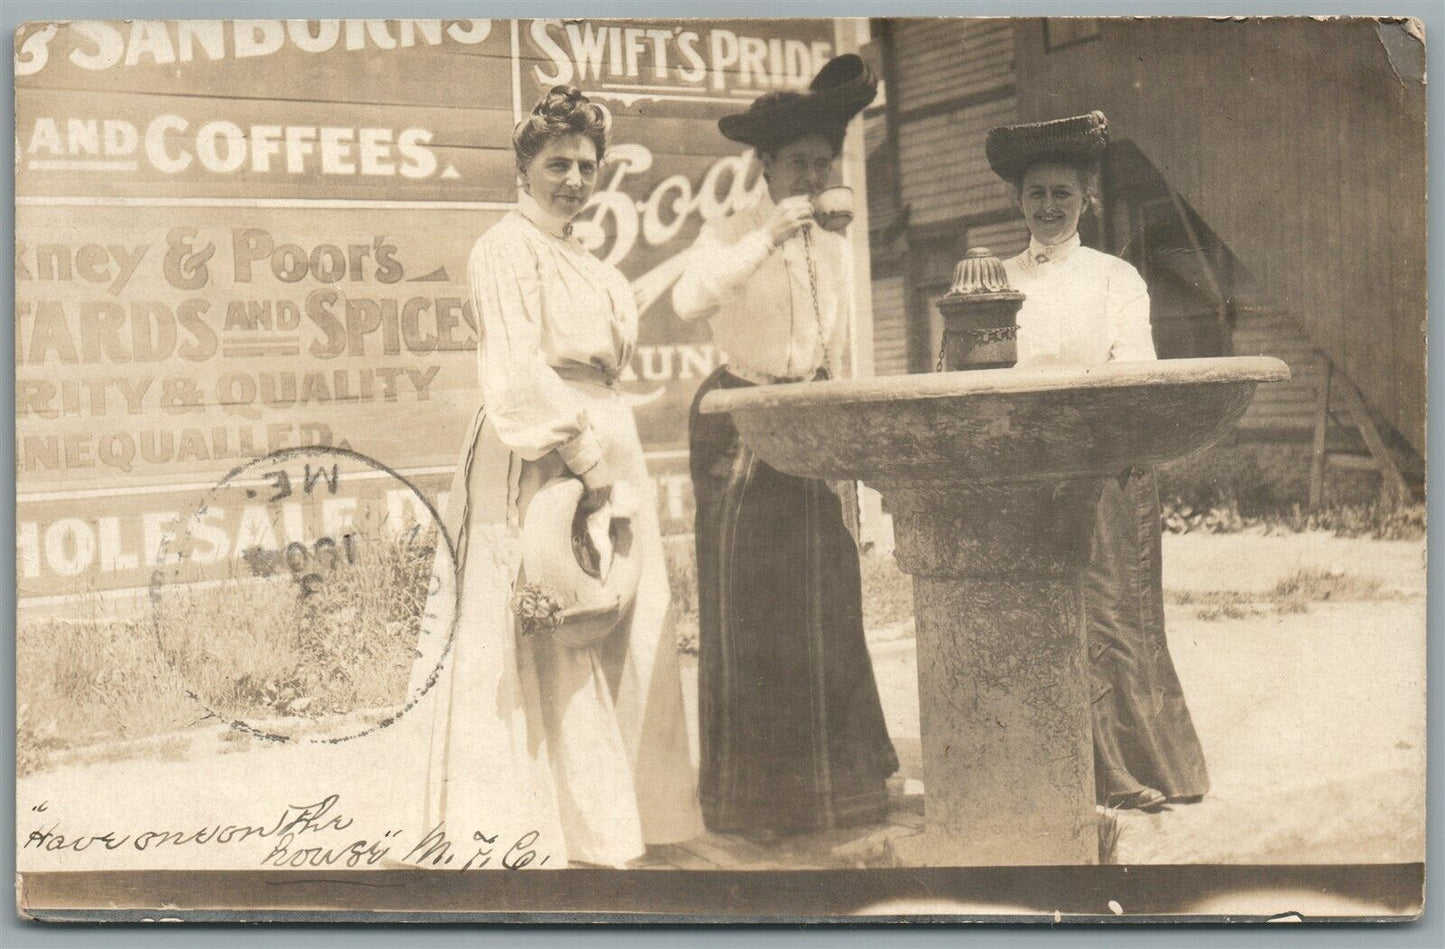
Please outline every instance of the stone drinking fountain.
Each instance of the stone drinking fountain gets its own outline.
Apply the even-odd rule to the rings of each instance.
[[[1266,357],[1162,360],[1065,369],[961,368],[1013,364],[1012,322],[1023,296],[1009,289],[1000,264],[985,251],[974,251],[961,263],[954,290],[939,303],[947,324],[939,373],[715,390],[700,403],[703,413],[731,413],[743,439],[762,459],[782,472],[814,478],[862,481],[880,491],[894,522],[897,565],[913,577],[927,829],[902,856],[905,862],[941,866],[1060,865],[1098,863],[1098,842],[1082,585],[1102,480],[1136,466],[1158,465],[1200,451],[1222,438],[1248,408],[1257,384],[1289,379],[1285,363]]]

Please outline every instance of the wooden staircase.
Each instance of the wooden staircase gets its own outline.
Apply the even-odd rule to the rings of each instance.
[[[1414,501],[1414,495],[1373,419],[1358,390],[1350,380],[1325,357],[1323,375],[1318,385],[1315,408],[1309,493],[1309,507],[1314,508],[1321,506],[1326,471],[1330,467],[1375,471],[1380,475],[1382,501],[1388,504]],[[1366,445],[1366,453],[1331,451],[1330,426],[1344,423],[1343,414],[1347,414]],[[1343,412],[1336,411],[1342,401]]]

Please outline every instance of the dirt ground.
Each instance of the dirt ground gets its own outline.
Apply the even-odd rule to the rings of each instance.
[[[1235,535],[1166,537],[1166,589],[1261,591],[1300,568],[1313,567],[1379,579],[1395,599],[1309,604],[1308,612],[1200,622],[1186,606],[1168,609],[1170,647],[1209,763],[1213,791],[1201,802],[1154,815],[1122,814],[1116,863],[1293,863],[1410,862],[1424,860],[1426,625],[1424,542],[1372,542],[1310,534],[1278,537]],[[1252,565],[1249,571],[1230,570],[1241,562]]]
[[[1193,606],[1173,604],[1165,609],[1171,651],[1207,758],[1213,788],[1203,801],[1154,814],[1119,812],[1119,835],[1114,861],[1121,864],[1410,862],[1424,860],[1425,718],[1425,549],[1423,541],[1373,541],[1314,534],[1271,536],[1255,534],[1165,536],[1165,590],[1172,593],[1232,592],[1263,595],[1291,574],[1310,569],[1380,580],[1383,599],[1351,602],[1312,602],[1305,612],[1278,614],[1262,603],[1256,616],[1202,620]],[[886,714],[907,778],[921,780],[915,658],[911,640],[874,642],[873,654]]]
[[[1174,595],[1227,592],[1263,597],[1284,577],[1307,568],[1381,581],[1376,600],[1309,602],[1304,612],[1274,613],[1266,602],[1244,618],[1200,618],[1197,606],[1177,602],[1168,608],[1170,646],[1208,759],[1213,789],[1203,802],[1152,815],[1122,813],[1115,863],[1327,863],[1420,861],[1424,853],[1425,719],[1425,541],[1377,542],[1311,534],[1276,536],[1237,534],[1165,537],[1166,589]],[[100,747],[17,782],[18,839],[46,830],[71,836],[152,830],[187,831],[218,823],[273,821],[283,808],[341,794],[340,806],[356,821],[342,840],[411,825],[425,714],[343,745],[267,745],[213,725],[143,741],[141,748]],[[899,787],[927,795],[921,772],[914,644],[907,624],[869,632],[884,709],[903,764]],[[162,855],[92,845],[82,853],[33,847],[19,851],[19,869],[255,868],[271,848],[264,840],[231,845],[166,847]],[[695,663],[684,663],[686,703],[695,726]]]

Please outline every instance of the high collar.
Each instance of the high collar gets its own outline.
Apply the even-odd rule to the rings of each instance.
[[[1030,263],[1036,265],[1047,263],[1057,263],[1065,261],[1081,244],[1081,238],[1076,230],[1069,238],[1058,244],[1051,245],[1043,243],[1031,237],[1028,250],[1028,258]]]
[[[550,213],[530,194],[525,191],[519,191],[517,206],[519,213],[547,234],[555,237],[566,238],[571,236],[572,228],[571,219]]]

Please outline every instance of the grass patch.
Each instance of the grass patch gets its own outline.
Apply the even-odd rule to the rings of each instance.
[[[228,729],[220,733],[221,750],[223,754],[228,753],[241,752],[249,750],[255,741],[250,734],[236,729]]]
[[[17,627],[17,774],[23,776],[41,768],[55,752],[105,741],[119,741],[182,729],[204,713],[185,694],[184,685],[176,671],[165,662],[149,629],[134,622],[114,619],[94,619],[81,622],[48,620]]]
[[[680,654],[692,656],[698,655],[698,639],[699,631],[696,556],[693,535],[670,535],[663,539],[671,594],[671,605],[674,613],[676,646]]]
[[[165,761],[173,761],[184,760],[187,756],[190,749],[190,742],[183,736],[173,736],[163,740],[156,745],[153,754],[155,758]]]
[[[1270,596],[1276,600],[1301,599],[1308,601],[1343,600],[1369,600],[1389,598],[1382,593],[1383,582],[1375,577],[1359,575],[1342,570],[1325,570],[1314,568],[1305,568],[1297,571],[1280,580],[1270,592]]]
[[[1254,529],[1283,534],[1322,531],[1343,537],[1383,540],[1418,540],[1425,536],[1427,524],[1426,511],[1424,504],[1397,505],[1380,503],[1354,505],[1334,504],[1310,511],[1298,503],[1245,514],[1236,502],[1228,500],[1209,506],[1193,506],[1176,497],[1164,502],[1161,517],[1162,529],[1168,533],[1233,533]]]
[[[178,732],[216,715],[226,719],[286,719],[302,728],[361,710],[394,707],[405,701],[434,554],[431,538],[423,535],[367,545],[355,562],[338,562],[319,579],[313,574],[304,586],[292,573],[263,557],[246,557],[228,580],[211,586],[167,587],[142,615],[111,617],[94,605],[84,621],[51,619],[27,623],[17,628],[17,772],[22,776],[42,769],[65,750]],[[185,738],[130,750],[125,755],[163,758],[184,753]]]
[[[299,716],[313,719],[402,703],[414,658],[434,552],[431,536],[393,538],[363,547],[355,562],[339,557],[326,571],[300,578],[257,557],[247,560],[253,575],[210,587],[181,587],[166,590],[155,609],[156,637],[161,653],[203,706],[224,718]]]
[[[892,556],[870,553],[860,556],[864,625],[869,630],[906,622],[914,617],[913,589],[911,578],[900,570]]]
[[[1269,614],[1294,614],[1307,612],[1309,603],[1333,601],[1349,601],[1393,599],[1395,594],[1384,589],[1382,580],[1337,569],[1302,568],[1281,579],[1269,590],[1259,593],[1249,593],[1237,591],[1165,591],[1165,602],[1176,605],[1195,606],[1195,616],[1202,620],[1240,619]]]

